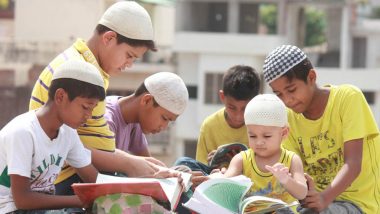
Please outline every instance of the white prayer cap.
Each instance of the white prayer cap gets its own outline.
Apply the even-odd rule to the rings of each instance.
[[[103,25],[123,36],[131,39],[142,40],[153,40],[154,36],[152,23],[149,15],[147,11],[141,6],[137,3],[133,1],[120,1],[110,6],[105,12],[101,18],[98,23]]]
[[[179,115],[183,113],[187,105],[188,100],[189,96],[186,86],[182,79],[177,75],[173,73],[169,72],[160,72],[150,76],[145,79],[144,84],[146,88],[160,106],[173,113],[174,114]]]
[[[68,60],[61,65],[54,71],[53,75],[52,80],[66,78],[74,79],[89,83],[104,88],[104,84],[103,79],[98,69],[93,65],[89,63],[82,60]]]
[[[287,119],[287,112],[286,107],[282,101],[275,95],[271,94],[262,94],[254,97],[247,105],[245,109],[244,116],[246,126],[247,125],[259,125],[268,126],[283,127],[288,124]]]

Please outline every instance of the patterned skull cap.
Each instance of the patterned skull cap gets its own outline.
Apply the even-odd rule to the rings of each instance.
[[[266,58],[264,62],[263,69],[264,79],[268,84],[280,77],[292,68],[307,58],[306,54],[297,47],[290,45],[283,45],[278,47],[269,54]]]

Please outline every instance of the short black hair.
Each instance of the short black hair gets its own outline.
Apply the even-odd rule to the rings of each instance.
[[[134,95],[136,97],[137,97],[145,93],[150,93],[147,89],[144,83],[145,82],[141,83],[137,89],[135,90]],[[154,107],[158,107],[159,105],[155,99],[154,98],[153,96],[153,105]]]
[[[99,99],[99,101],[103,101],[105,98],[105,91],[103,87],[86,82],[81,81],[76,79],[68,78],[62,78],[53,80],[52,81],[48,91],[49,100],[53,100],[55,95],[56,90],[60,88],[64,89],[68,95],[70,101],[74,100],[76,97],[91,98]]]
[[[259,93],[260,87],[260,78],[255,69],[249,66],[241,65],[237,65],[228,69],[228,71],[224,74],[223,79],[223,91],[225,96],[230,96],[237,100],[250,100]]]
[[[290,81],[294,79],[294,78],[302,80],[302,81],[307,82],[307,77],[311,69],[313,69],[313,65],[312,64],[308,58],[305,59],[290,69],[286,72],[280,77],[285,77]]]
[[[104,33],[108,31],[112,31],[116,33],[117,35],[117,44],[124,43],[134,47],[139,47],[144,46],[148,48],[149,50],[153,51],[157,51],[157,49],[153,40],[143,40],[133,39],[123,36],[109,28],[101,24],[98,24],[96,27],[96,31],[99,35]]]

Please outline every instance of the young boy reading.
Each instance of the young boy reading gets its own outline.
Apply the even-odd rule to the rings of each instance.
[[[186,157],[178,159],[175,165],[185,165],[190,167],[194,171],[201,171],[205,174],[209,174],[213,169],[208,164],[213,157],[218,147],[225,144],[234,143],[240,143],[248,146],[248,139],[246,135],[246,128],[244,124],[244,111],[248,102],[259,93],[260,85],[260,79],[255,69],[249,66],[241,65],[237,65],[228,69],[228,70],[223,77],[222,90],[219,91],[219,95],[220,99],[224,105],[224,107],[206,118],[202,123],[198,140],[196,155],[196,161],[190,158]]]
[[[117,74],[131,67],[136,59],[140,58],[149,50],[155,50],[155,45],[153,39],[154,34],[151,19],[147,11],[137,3],[133,1],[119,1],[108,8],[101,17],[90,39],[86,41],[79,39],[70,47],[64,51],[51,61],[41,73],[33,88],[32,95],[30,100],[29,109],[35,109],[46,103],[48,98],[48,89],[51,83],[51,78],[56,69],[64,62],[70,59],[76,59],[85,61],[90,63],[97,67],[99,74],[103,77],[105,91],[107,91],[109,82],[110,75]],[[151,176],[173,176],[167,169],[156,164],[161,162],[151,157],[134,156],[115,148],[115,135],[110,129],[104,116],[105,112],[105,102],[99,102],[99,103],[83,126],[78,127],[78,133],[82,142],[87,148],[91,150],[92,162],[99,171],[112,173],[117,172],[127,174],[132,177]],[[64,195],[69,195],[73,194],[71,184],[81,181],[73,168],[68,165],[64,165],[62,171],[58,177],[56,183],[57,194]]]
[[[90,151],[84,148],[75,129],[82,125],[91,115],[99,100],[104,100],[105,94],[102,77],[95,66],[83,61],[70,60],[57,68],[52,76],[52,82],[48,91],[48,100],[41,108],[19,115],[7,124],[0,132],[0,213],[22,213],[26,210],[39,210],[56,209],[72,207],[85,207],[89,204],[82,204],[77,196],[60,196],[54,195],[55,191],[54,183],[64,163],[68,162],[74,168],[84,182],[96,182],[97,171],[91,164],[91,156]]]
[[[189,97],[187,89],[182,79],[176,74],[168,72],[160,72],[147,77],[144,81],[136,90],[134,94],[126,97],[114,96],[106,96],[106,112],[105,117],[111,129],[115,134],[116,146],[117,148],[135,155],[144,156],[150,156],[148,145],[145,134],[153,134],[158,133],[166,129],[169,123],[175,121],[179,115],[183,113],[186,107]]]
[[[231,177],[243,174],[251,179],[253,183],[249,195],[260,195],[280,199],[285,202],[290,203],[305,198],[307,191],[307,187],[301,159],[295,153],[282,148],[281,143],[287,136],[289,131],[287,119],[287,113],[286,108],[282,101],[274,95],[270,94],[262,94],[255,97],[247,104],[244,115],[245,123],[247,127],[247,132],[249,140],[249,149],[234,156],[227,170],[224,174],[219,173],[211,174],[210,177]]]
[[[289,108],[288,117],[290,128],[290,135],[284,143],[284,147],[298,154],[302,159],[307,176],[308,188],[307,197],[301,201],[302,207],[301,213],[380,213],[380,186],[379,182],[380,174],[380,142],[379,131],[370,108],[361,91],[357,87],[346,84],[337,86],[333,85],[317,86],[317,75],[315,70],[306,55],[299,48],[289,45],[283,45],[272,51],[266,58],[264,65],[264,78],[274,92],[285,104]]]

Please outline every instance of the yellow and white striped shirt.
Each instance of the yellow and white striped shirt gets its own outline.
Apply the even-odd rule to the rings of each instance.
[[[48,99],[48,89],[51,83],[52,76],[57,67],[69,59],[78,59],[86,61],[97,67],[103,78],[104,82],[105,90],[107,90],[109,83],[109,76],[99,65],[95,57],[84,41],[82,39],[78,39],[74,44],[59,55],[51,62],[47,66],[40,75],[34,86],[31,97],[29,107],[30,110],[38,108],[45,104]],[[114,133],[110,130],[106,120],[104,117],[105,111],[105,101],[100,101],[92,113],[92,117],[82,126],[77,129],[77,131],[83,144],[87,147],[107,151],[115,151],[115,138]],[[64,166],[56,182],[59,183],[76,173],[74,169],[69,166]]]

